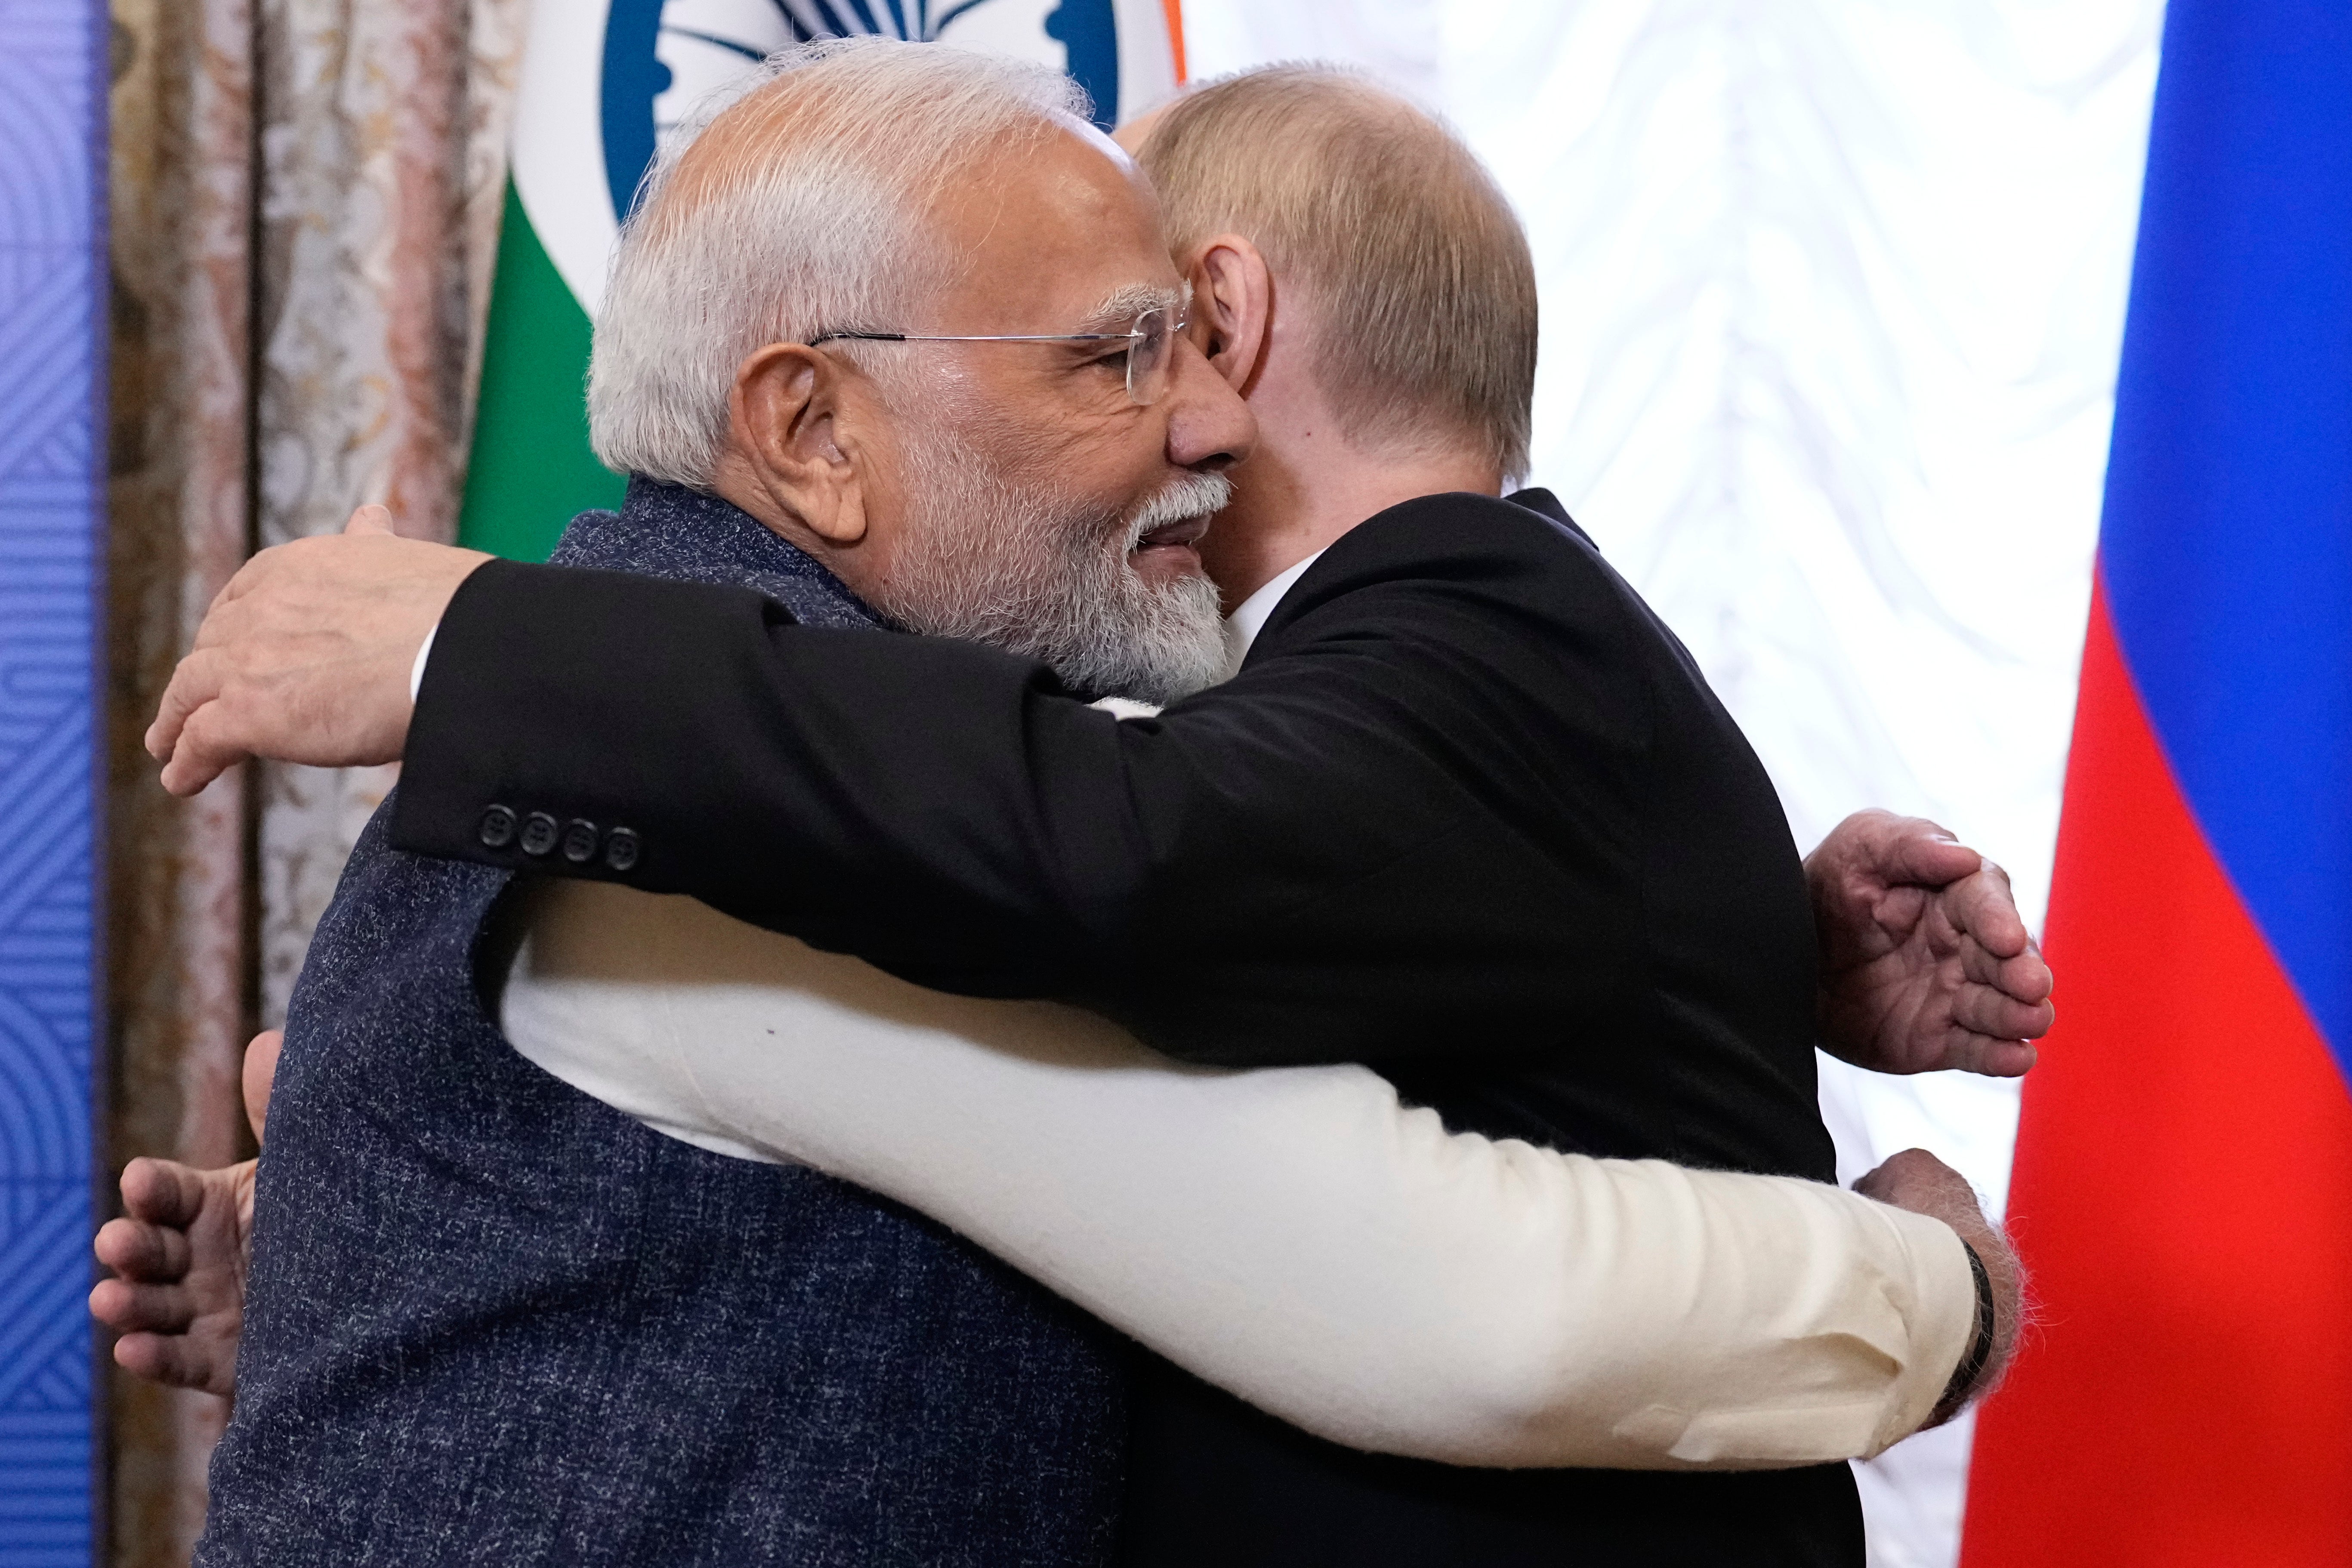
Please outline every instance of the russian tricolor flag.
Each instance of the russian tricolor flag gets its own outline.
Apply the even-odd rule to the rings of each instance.
[[[2044,1315],[1979,1429],[1962,1552],[1968,1568],[2352,1564],[2352,0],[2174,0],[2166,21],[2095,588],[2047,933],[2062,987],[2060,1021],[2025,1091],[2010,1213]]]

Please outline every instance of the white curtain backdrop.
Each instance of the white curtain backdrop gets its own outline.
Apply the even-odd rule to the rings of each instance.
[[[1360,64],[1446,115],[1493,167],[1530,231],[1545,311],[1531,481],[1551,488],[1688,644],[1772,771],[1801,847],[1853,809],[1874,805],[1934,817],[2010,868],[2030,921],[2044,909],[2083,630],[2161,16],[2161,0],[1183,0],[1193,79],[1277,59],[1318,58]],[[1846,1179],[1915,1143],[1951,1160],[1996,1204],[2005,1195],[2017,1112],[2014,1087],[1961,1079],[1877,1079],[1823,1058],[1822,1096]],[[1969,1432],[1962,1422],[1859,1467],[1874,1568],[1944,1568],[1955,1562]]]

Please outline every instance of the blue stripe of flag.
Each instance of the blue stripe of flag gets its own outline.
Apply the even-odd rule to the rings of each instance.
[[[2116,633],[2153,722],[2197,819],[2342,1065],[2352,1070],[2352,0],[2174,0],[2167,15],[2102,530],[2102,559]]]

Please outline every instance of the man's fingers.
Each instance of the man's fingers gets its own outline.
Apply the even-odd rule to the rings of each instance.
[[[1927,889],[1908,881],[1895,881],[1878,891],[1868,911],[1879,932],[1887,942],[1900,942],[1904,933],[1913,932],[1918,926],[1923,915],[1933,908],[1932,901],[1936,895]]]
[[[1955,841],[1931,824],[1913,821],[1885,847],[1882,864],[1887,881],[1942,887],[1974,875],[1983,862],[1979,853]]]
[[[2038,1047],[2028,1042],[2011,1040],[1990,1041],[1978,1071],[1985,1076],[2009,1078],[2025,1076],[2038,1061]]]
[[[2054,989],[2054,974],[2036,946],[2030,945],[2025,952],[2002,962],[1998,984],[2006,994],[2028,1003],[2047,1002]]]
[[[199,648],[180,660],[159,705],[158,713],[144,735],[145,749],[159,761],[170,761],[191,714],[217,698],[230,673],[225,654],[215,648]]]
[[[1991,988],[2027,1005],[2038,1005],[2049,999],[2054,987],[2054,974],[2037,949],[2029,942],[2023,950],[2009,957],[2001,957],[1963,934],[1958,952],[1961,972],[1968,983]]]
[[[142,1156],[132,1160],[124,1167],[120,1184],[127,1212],[132,1218],[166,1226],[184,1227],[196,1219],[204,1205],[205,1188],[200,1172],[181,1163]]]
[[[172,1334],[184,1333],[195,1318],[194,1297],[186,1289],[175,1286],[135,1283],[117,1279],[99,1280],[89,1296],[89,1308],[93,1317],[117,1333],[150,1332]]]
[[[2054,1020],[2054,1009],[2048,1001],[2029,1005],[1987,987],[1969,986],[1958,993],[1953,1000],[1953,1021],[1973,1034],[2006,1040],[2026,1040],[2038,1038],[2046,1034]]]
[[[172,1285],[185,1279],[192,1262],[192,1247],[184,1231],[130,1217],[118,1217],[101,1226],[92,1244],[97,1259],[132,1283]]]
[[[190,1335],[135,1332],[118,1339],[113,1352],[116,1363],[137,1376],[170,1386],[199,1389],[225,1396],[233,1392],[233,1354],[214,1344],[194,1342]]]
[[[113,1347],[113,1359],[119,1366],[141,1378],[174,1386],[185,1386],[166,1372],[174,1359],[169,1354],[173,1343],[173,1338],[143,1331],[122,1333]],[[94,1299],[91,1310],[98,1311]]]
[[[1953,1020],[1960,1026],[1979,1035],[2008,1041],[2031,1040],[2047,1034],[2054,1022],[2055,1011],[2050,998],[2053,987],[2051,972],[2032,945],[2012,958],[1999,958],[1971,939],[1963,938],[1958,957],[1963,982],[1954,989],[1951,1004]]]
[[[1987,1077],[2011,1078],[2025,1076],[2038,1059],[2038,1050],[2032,1046],[2016,1039],[1998,1038],[1971,1034],[1954,1050],[1948,1065],[1952,1068]]]
[[[177,796],[191,796],[202,791],[231,767],[250,758],[252,747],[235,714],[225,700],[215,699],[195,709],[184,721],[160,777],[165,790]]]
[[[1979,853],[1958,843],[1948,830],[1928,819],[1901,816],[1875,810],[1854,814],[1842,828],[1856,832],[1864,870],[1885,884],[1912,884],[1940,888],[1974,873],[1982,862]]]
[[[347,535],[394,533],[393,515],[387,507],[378,503],[370,503],[362,506],[355,510],[342,531]]]
[[[1990,861],[1984,861],[1980,870],[1948,891],[1945,900],[1948,913],[1955,927],[2000,958],[2009,958],[2027,951],[2031,944],[2031,934],[2017,910],[2006,873]]]

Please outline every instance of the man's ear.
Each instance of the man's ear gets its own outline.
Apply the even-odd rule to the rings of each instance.
[[[782,512],[833,545],[846,547],[858,543],[868,531],[867,502],[858,435],[865,405],[845,366],[834,358],[806,345],[774,342],[753,353],[740,367],[730,402],[733,440],[757,484]]]
[[[1194,336],[1213,365],[1237,392],[1246,395],[1262,363],[1269,332],[1273,305],[1272,280],[1264,257],[1251,240],[1230,232],[1208,240],[1192,267]]]

